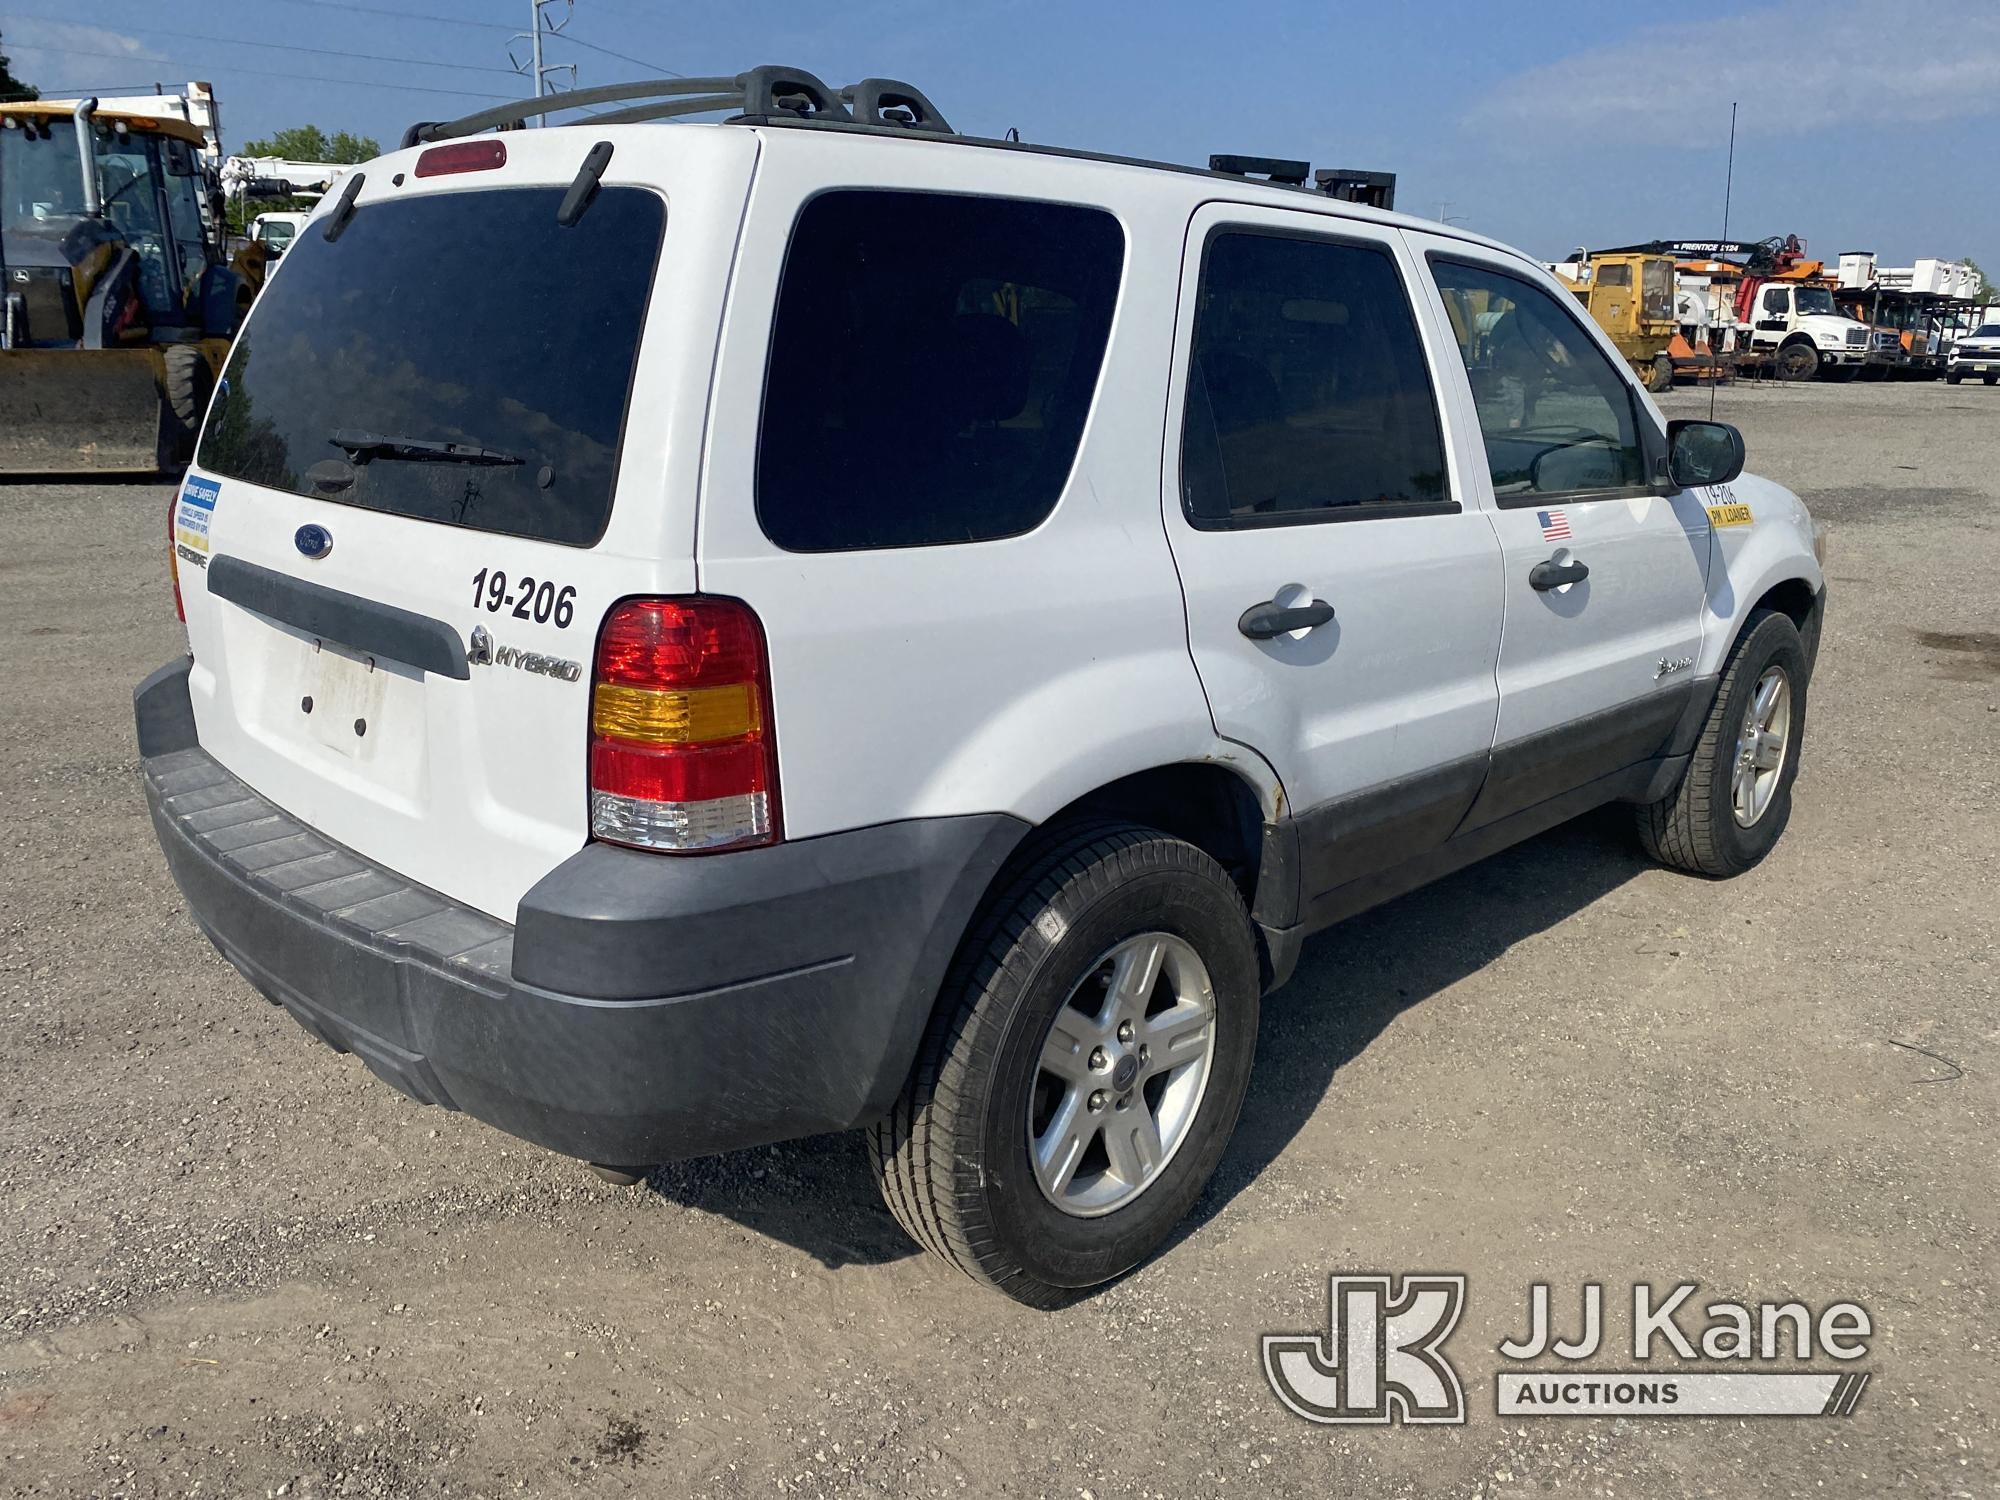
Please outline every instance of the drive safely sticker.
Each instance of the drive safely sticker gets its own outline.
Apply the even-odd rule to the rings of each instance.
[[[185,481],[176,508],[174,535],[177,551],[188,560],[205,562],[210,546],[210,531],[214,508],[219,495],[219,485],[212,481],[190,475]]]

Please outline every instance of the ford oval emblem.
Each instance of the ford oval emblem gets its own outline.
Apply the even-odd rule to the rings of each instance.
[[[299,527],[295,533],[294,540],[297,550],[307,558],[317,560],[329,555],[333,545],[333,539],[328,529],[316,524],[308,524]]]

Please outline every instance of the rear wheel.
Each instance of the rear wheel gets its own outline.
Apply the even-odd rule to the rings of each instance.
[[[1754,611],[1733,651],[1699,741],[1679,785],[1668,797],[1637,809],[1640,840],[1655,860],[1690,872],[1717,877],[1739,874],[1761,861],[1778,840],[1788,820],[1802,741],[1809,667],[1799,633],[1790,618],[1773,610]]]
[[[1185,842],[1138,826],[1097,824],[1052,834],[991,903],[960,950],[902,1099],[870,1133],[870,1155],[887,1205],[914,1239],[967,1274],[1032,1307],[1057,1307],[1142,1261],[1173,1231],[1212,1174],[1236,1122],[1254,1054],[1260,983],[1252,929],[1239,891],[1213,859]]]
[[[1776,360],[1777,373],[1781,379],[1793,381],[1809,381],[1818,375],[1821,363],[1817,350],[1810,342],[1801,341],[1788,344],[1779,351]]]

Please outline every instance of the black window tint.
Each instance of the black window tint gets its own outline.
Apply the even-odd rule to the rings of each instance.
[[[1196,525],[1217,526],[1310,520],[1396,507],[1448,506],[1443,445],[1432,387],[1407,291],[1387,252],[1346,243],[1245,232],[1221,232],[1207,244],[1196,315],[1182,440],[1184,506]]]
[[[979,541],[1024,533],[1048,517],[1067,481],[1097,382],[1121,274],[1123,234],[1115,219],[1098,209],[970,196],[858,190],[822,193],[803,208],[789,247],[772,337],[758,456],[756,500],[761,526],[773,542],[792,551],[826,551]]]
[[[1496,495],[1505,504],[1513,497],[1644,487],[1648,470],[1631,388],[1563,302],[1531,283],[1489,268],[1433,257],[1432,264],[1469,377]]]
[[[363,206],[337,241],[328,243],[315,226],[292,241],[224,370],[225,383],[202,438],[199,463],[228,477],[417,518],[574,545],[594,544],[608,521],[634,362],[664,227],[665,205],[656,194],[632,188],[607,188],[573,228],[556,224],[562,188],[460,191]],[[335,434],[475,445],[519,462],[468,463],[418,460],[380,450],[355,458],[347,488],[316,487],[309,476],[317,465],[348,460]]]

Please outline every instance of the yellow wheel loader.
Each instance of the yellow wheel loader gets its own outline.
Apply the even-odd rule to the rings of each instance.
[[[183,121],[106,110],[87,99],[0,104],[0,475],[59,473],[152,473],[185,463],[230,343],[262,280],[264,253],[253,249],[226,264],[217,186],[201,159],[202,132]]]
[[[1649,391],[1662,392],[1673,386],[1675,364],[1671,347],[1678,330],[1675,318],[1675,262],[1666,255],[1624,252],[1603,252],[1587,255],[1581,252],[1556,273],[1613,341]]]

